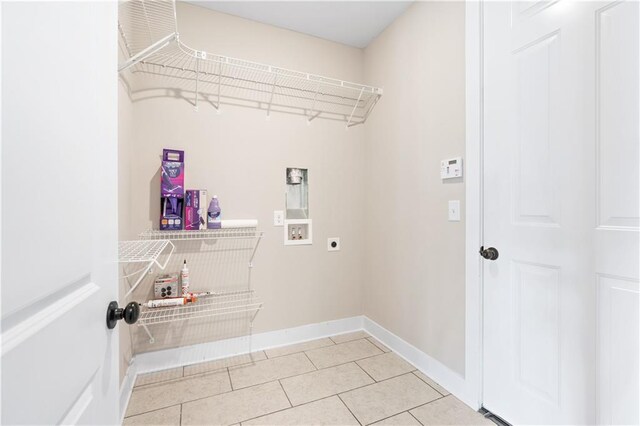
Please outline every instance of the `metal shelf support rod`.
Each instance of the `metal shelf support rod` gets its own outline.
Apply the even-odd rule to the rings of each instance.
[[[165,47],[171,42],[176,40],[176,33],[172,33],[167,36],[159,40],[155,43],[140,52],[129,59],[119,66],[118,71],[119,72],[129,68],[134,65],[152,55]]]
[[[352,118],[355,112],[362,97],[363,92],[364,90],[364,86],[360,91],[359,97],[358,98],[354,105],[353,109],[347,123],[346,128],[349,128],[351,123]]]

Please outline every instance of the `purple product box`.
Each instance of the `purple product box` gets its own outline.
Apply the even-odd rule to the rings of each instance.
[[[184,198],[184,151],[165,149],[164,148],[163,153],[161,169],[161,197],[169,197]]]
[[[182,230],[184,223],[184,151],[165,149],[163,151],[161,170],[161,201],[160,230]]]
[[[161,197],[161,207],[160,230],[183,230],[183,212],[184,200],[183,198],[169,197]]]
[[[185,230],[200,230],[207,229],[207,221],[206,217],[207,213],[207,190],[187,190],[185,200]]]

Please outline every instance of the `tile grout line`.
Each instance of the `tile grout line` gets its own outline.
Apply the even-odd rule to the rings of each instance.
[[[266,358],[269,359],[273,359],[281,357],[295,354],[312,350],[324,348],[334,346],[337,344],[329,337],[315,339],[308,341],[299,343],[295,343],[292,345],[278,347],[270,349],[264,350]],[[267,353],[268,350],[272,350],[284,348],[295,345],[302,344],[319,340],[325,339],[329,339],[331,343],[326,345],[317,347],[318,348],[304,349],[284,354],[272,356],[269,356]]]
[[[394,414],[376,421],[372,423],[370,423],[366,426],[374,426],[379,423],[385,420],[389,419],[393,417],[398,416],[404,413],[406,413],[410,414],[408,410],[406,410],[399,413],[395,414]],[[418,423],[422,424],[419,422],[418,422]]]
[[[315,365],[306,352],[305,350],[304,352],[303,352],[306,357],[313,366],[317,372],[318,371],[319,371],[318,367]]]
[[[265,352],[265,359],[238,364],[231,367],[244,367],[250,364],[253,365],[269,360],[297,354],[304,353],[305,355],[316,369],[317,370],[321,370],[339,366],[342,365],[381,355],[386,353],[372,343],[372,345],[382,352],[381,354],[376,354],[346,362],[321,368],[318,368],[308,356],[306,352],[314,350],[326,348],[354,342],[360,340],[368,340],[368,338],[360,338],[340,343],[335,343],[332,339],[333,344],[321,347],[277,356],[270,358],[266,355],[266,351],[255,351],[258,352]],[[230,367],[222,367],[215,369],[193,374],[185,374],[186,367],[188,367],[213,361],[205,361],[205,362],[186,365],[186,366],[179,367],[183,369],[183,375],[182,377],[163,380],[157,382],[136,386],[133,388],[148,387],[176,381],[182,379],[217,373],[224,369],[229,369]],[[151,372],[149,373],[142,373],[145,374],[151,374],[155,372]],[[295,375],[286,377],[287,378],[296,376]],[[308,373],[301,373],[298,375],[306,374]],[[158,370],[162,372],[166,370]]]
[[[410,411],[429,404],[446,397],[440,397],[422,404],[409,408],[398,413],[392,415],[383,419],[380,419],[375,421],[371,423],[368,423],[367,426],[372,425],[376,423],[402,413],[406,411],[407,413],[408,411],[411,415]],[[422,424],[419,420],[418,423]]]
[[[321,398],[316,400],[303,403],[298,405],[277,410],[244,420],[239,423],[242,423],[257,419],[271,415],[289,410],[295,409],[312,403],[331,398],[338,395],[334,394],[329,396]]]
[[[438,393],[444,397],[450,395],[450,393],[447,394],[449,395],[445,395],[437,389],[424,380],[414,372],[419,371],[419,370],[415,369],[417,370],[414,370],[410,373],[412,374],[422,381],[422,382],[426,384]]]
[[[187,401],[183,401],[181,404],[193,402],[217,396],[239,391],[285,379],[301,376],[307,374],[315,372],[313,371],[270,381],[256,384],[241,388],[196,398]],[[346,393],[379,383],[382,383],[389,380],[409,374],[414,374],[409,372],[403,374],[375,382],[353,388],[342,392],[338,394],[334,394],[330,396],[317,399],[300,404],[289,408],[294,408],[334,396],[339,396]],[[172,404],[172,405],[160,407],[158,408],[129,416],[125,416],[125,418],[132,417],[142,414],[145,414],[174,406],[179,404]],[[351,363],[358,364],[354,361],[348,362],[350,363],[339,364],[339,366]],[[444,398],[445,397],[443,396],[435,400]],[[321,371],[325,369],[315,370],[317,371]],[[331,366],[324,369],[332,368]],[[427,403],[419,405],[426,405]]]
[[[372,379],[374,383],[378,383],[378,381],[371,376],[361,365],[359,365],[357,361],[354,361],[354,364],[363,371],[366,375]]]
[[[422,422],[414,415],[409,411],[406,412],[415,419],[419,424],[424,426]]]
[[[356,420],[358,423],[359,424],[362,426],[362,423],[352,411],[340,396],[341,395],[337,394],[336,395],[342,403]]]
[[[226,367],[227,377],[228,375],[229,383],[231,388],[231,392],[233,392],[235,390],[233,384],[230,374],[230,371],[228,367]]]
[[[278,380],[278,382],[289,403],[290,405],[289,409],[293,407],[293,405],[289,397],[280,380]]]
[[[333,344],[298,352],[283,355],[271,358],[267,356],[265,351],[261,351],[265,356],[265,360],[254,361],[247,363],[240,364],[233,367],[241,367],[250,364],[254,365],[262,361],[303,353],[316,370],[276,379],[279,383],[292,408],[319,401],[336,395],[344,403],[339,394],[317,399],[300,404],[294,407],[280,380],[306,375],[311,373],[341,366],[351,363],[355,364],[375,382],[344,391],[342,394],[359,389],[399,377],[406,374],[412,374],[418,378],[442,397],[409,409],[414,409],[450,395],[444,395],[428,383],[414,373],[420,370],[415,369],[410,372],[401,374],[378,381],[374,379],[366,370],[359,365],[357,361],[364,360],[388,353],[395,353],[392,351],[386,352],[373,343],[369,340],[371,336],[338,343],[336,343],[329,337]],[[320,368],[315,365],[306,352],[355,342],[360,340],[366,340],[382,353],[380,353],[338,364]],[[166,384],[178,381],[182,379],[188,379],[200,376],[211,376],[217,373],[221,373],[222,368],[197,374],[185,375],[187,365],[182,367],[182,378],[170,379],[137,387],[143,389]],[[257,386],[263,385],[270,382],[258,383],[244,388],[234,389],[231,379],[230,372],[230,367],[223,367],[227,372],[231,390],[201,397],[180,403],[181,415],[182,418],[182,406],[184,403],[197,401],[232,392]],[[137,416],[172,407],[179,404],[173,404],[129,416],[125,416],[125,418]],[[193,366],[198,364],[189,364]]]

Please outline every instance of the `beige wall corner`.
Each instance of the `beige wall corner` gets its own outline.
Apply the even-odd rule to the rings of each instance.
[[[366,224],[367,230],[364,314],[457,372],[464,374],[465,278],[465,222],[449,222],[447,216],[447,200],[460,200],[464,212],[465,184],[463,180],[447,182],[441,180],[439,174],[440,160],[465,154],[465,55],[464,44],[465,6],[463,2],[416,2],[365,50],[365,82],[384,88],[385,94],[365,125],[366,191]]]

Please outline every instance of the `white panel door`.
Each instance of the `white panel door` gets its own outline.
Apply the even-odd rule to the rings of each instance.
[[[564,1],[486,2],[484,8],[484,244],[498,249],[499,259],[483,261],[484,290],[483,351],[483,406],[515,424],[557,424],[638,423],[638,357],[639,202],[638,65],[638,2],[597,3]]]
[[[106,307],[117,295],[117,90],[117,3],[111,2],[2,2],[2,82],[2,276],[2,334],[1,371],[2,397],[1,424],[118,424],[118,335],[106,328]]]

